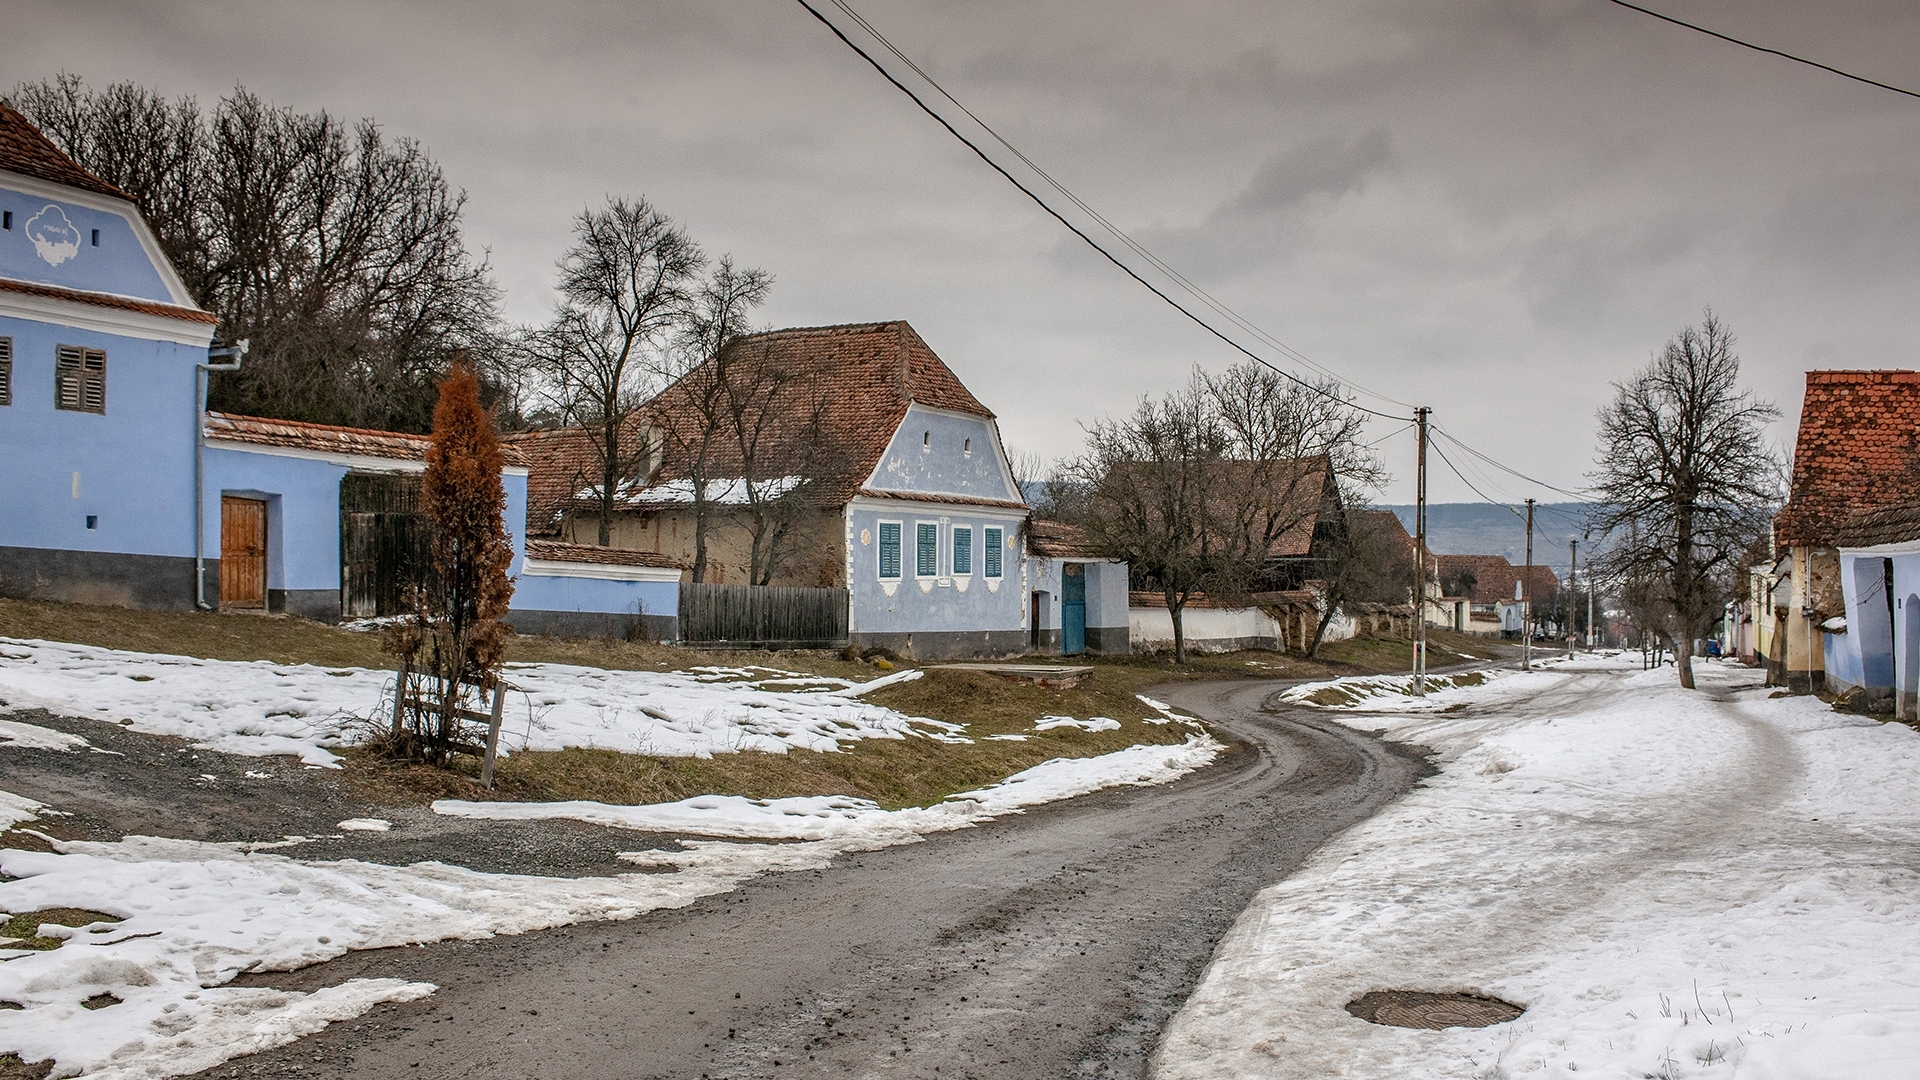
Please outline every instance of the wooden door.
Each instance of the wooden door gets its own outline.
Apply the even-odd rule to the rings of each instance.
[[[221,502],[220,604],[225,608],[262,608],[266,607],[267,549],[267,506],[264,500],[223,496]]]
[[[1081,655],[1085,650],[1085,585],[1084,564],[1068,563],[1063,566],[1061,649],[1063,655]]]

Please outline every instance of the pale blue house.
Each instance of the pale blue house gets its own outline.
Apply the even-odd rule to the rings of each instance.
[[[1837,535],[1840,582],[1845,604],[1844,617],[1822,621],[1826,690],[1838,695],[1863,690],[1865,701],[1908,718],[1916,716],[1917,697],[1920,693],[1920,504],[1899,504],[1864,512],[1847,521]]]
[[[908,324],[893,322],[778,330],[746,337],[735,345],[782,378],[749,467],[724,439],[703,438],[706,421],[695,396],[704,374],[699,369],[655,398],[633,439],[658,450],[647,474],[623,490],[612,532],[613,546],[652,553],[678,566],[696,561],[690,446],[705,447],[700,469],[711,503],[706,531],[707,583],[845,589],[848,639],[856,647],[881,647],[915,659],[1127,651],[1126,568],[1078,549],[1037,553],[1029,546],[1030,512],[1008,465],[995,418]],[[575,439],[551,433],[519,442],[532,458],[533,532],[570,540],[597,538],[597,507],[581,495],[594,481]],[[743,494],[750,486],[783,502],[772,572],[753,582],[751,535]]]
[[[130,198],[69,160],[16,111],[0,102],[0,461],[0,594],[160,609],[257,609],[335,621],[345,615],[384,614],[399,592],[391,572],[420,541],[406,504],[424,465],[425,437],[203,412],[199,390],[218,320],[195,305]],[[550,545],[530,560],[524,539],[527,469],[512,453],[502,477],[519,584],[513,618],[531,629],[630,633],[637,618],[655,635],[671,636],[678,572],[655,557],[598,555]]]

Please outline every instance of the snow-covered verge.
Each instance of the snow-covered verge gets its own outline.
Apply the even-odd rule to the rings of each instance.
[[[651,850],[621,856],[654,871],[578,879],[482,873],[436,862],[397,867],[354,861],[311,863],[242,846],[132,836],[116,843],[54,842],[57,854],[1,849],[0,911],[83,908],[123,917],[76,931],[47,926],[46,935],[67,939],[55,951],[0,950],[0,1000],[23,1008],[0,1010],[0,1051],[16,1051],[28,1062],[54,1058],[58,1074],[130,1080],[195,1072],[240,1055],[277,1046],[386,1001],[407,1001],[434,992],[431,984],[360,978],[311,994],[223,986],[241,971],[289,970],[358,949],[526,932],[586,920],[622,919],[722,892],[759,873],[823,868],[842,854],[897,844],[1109,786],[1165,783],[1209,762],[1222,747],[1200,733],[1181,745],[1139,746],[1091,758],[1054,760],[934,806],[889,812],[849,798],[753,801],[715,796],[652,807],[614,807],[597,804],[441,804],[436,810],[488,817],[562,816],[650,830],[799,839],[787,844],[683,839],[681,851]],[[0,828],[54,811],[0,790]],[[80,1004],[104,992],[121,1000],[100,1010]]]
[[[1295,876],[1262,892],[1223,943],[1197,991],[1172,1024],[1157,1063],[1160,1077],[1499,1077],[1757,1080],[1889,1080],[1920,1075],[1920,739],[1908,728],[1835,713],[1813,698],[1769,699],[1754,671],[1700,661],[1701,692],[1680,691],[1671,668],[1641,673],[1637,656],[1514,674],[1419,705],[1367,695],[1377,714],[1330,708],[1324,714],[1436,750],[1443,772],[1367,822],[1336,839]],[[1476,991],[1526,1006],[1520,1020],[1486,1029],[1411,1030],[1367,1024],[1342,1008],[1368,990]]]
[[[541,803],[439,800],[431,808],[442,815],[500,820],[567,819],[652,832],[686,832],[736,838],[827,840],[896,837],[957,828],[1033,805],[1059,800],[1114,786],[1165,784],[1209,762],[1223,747],[1209,736],[1197,735],[1178,745],[1139,745],[1096,757],[1053,759],[1013,775],[990,787],[954,795],[936,806],[888,811],[868,800],[839,795],[757,800],[736,796],[705,795],[670,803],[624,806],[585,801]]]
[[[601,748],[663,756],[702,756],[744,750],[830,749],[856,739],[921,737],[965,741],[951,724],[906,715],[859,700],[863,693],[920,675],[913,669],[864,683],[758,668],[696,668],[682,672],[619,671],[551,664],[509,664],[506,677],[512,687],[502,743],[509,749]],[[362,719],[381,715],[392,695],[391,671],[213,660],[131,652],[56,642],[0,638],[0,702],[126,724],[137,731],[186,738],[205,748],[244,756],[296,755],[309,764],[331,765]]]

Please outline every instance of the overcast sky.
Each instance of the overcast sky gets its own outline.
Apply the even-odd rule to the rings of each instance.
[[[1488,454],[1561,487],[1578,487],[1593,458],[1593,413],[1620,380],[1710,303],[1735,330],[1750,384],[1787,412],[1775,436],[1789,442],[1808,367],[1920,367],[1920,102],[1706,38],[1598,0],[1369,0],[1289,4],[856,0],[855,7],[983,118],[1104,214],[1272,335],[1363,388],[1435,409],[1435,422]],[[712,2],[167,3],[12,0],[0,51],[7,85],[70,70],[96,85],[124,79],[210,102],[240,83],[278,104],[377,120],[424,143],[467,196],[467,237],[487,250],[513,319],[541,319],[571,216],[611,194],[644,195],[684,223],[703,245],[778,276],[766,321],[782,326],[906,318],[993,411],[1010,446],[1052,457],[1075,451],[1082,422],[1119,412],[1235,355],[1088,252],[881,79],[792,0]],[[1896,84],[1920,87],[1920,7],[1909,0],[1646,0],[1672,14]],[[1411,500],[1412,441],[1404,434],[1380,444],[1396,477],[1384,500]],[[1436,462],[1435,499],[1474,498]],[[1505,477],[1495,498],[1553,495]]]

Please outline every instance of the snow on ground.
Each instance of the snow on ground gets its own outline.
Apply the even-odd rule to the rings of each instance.
[[[1160,1077],[1454,1077],[1802,1080],[1912,1078],[1920,1061],[1920,737],[1911,729],[1833,712],[1814,698],[1769,699],[1755,671],[1701,661],[1700,693],[1679,690],[1672,668],[1641,673],[1637,656],[1566,663],[1414,703],[1358,694],[1372,712],[1327,707],[1322,714],[1434,749],[1443,772],[1321,851],[1295,876],[1262,892],[1225,940],[1193,997],[1171,1025],[1157,1065]],[[1477,991],[1526,1006],[1521,1019],[1491,1028],[1424,1031],[1372,1025],[1348,1015],[1342,1006],[1369,990]]]
[[[84,738],[36,725],[0,719],[0,746],[61,750],[91,748],[91,744]]]
[[[686,672],[618,671],[550,664],[509,664],[506,675],[512,687],[502,741],[509,750],[593,747],[664,756],[701,756],[745,750],[833,749],[847,740],[917,736],[964,742],[955,725],[900,714],[859,700],[873,689],[921,676],[915,669],[860,683],[762,668],[699,668]],[[82,645],[0,638],[0,702],[117,722],[144,732],[183,737],[206,749],[248,756],[295,755],[310,765],[334,765],[337,759],[327,748],[343,746],[365,718],[380,716],[392,694],[391,671],[212,660],[111,650]]]
[[[1110,786],[1159,784],[1171,781],[1211,761],[1223,747],[1209,736],[1197,735],[1178,745],[1143,745],[1089,758],[1049,760],[984,789],[957,794],[937,806],[887,811],[868,800],[840,795],[757,800],[734,796],[705,795],[670,803],[626,807],[586,801],[542,803],[441,800],[433,803],[434,812],[449,816],[503,820],[567,818],[598,824],[654,832],[690,832],[723,837],[815,840],[899,837],[959,828],[1029,806],[1084,794]]]

